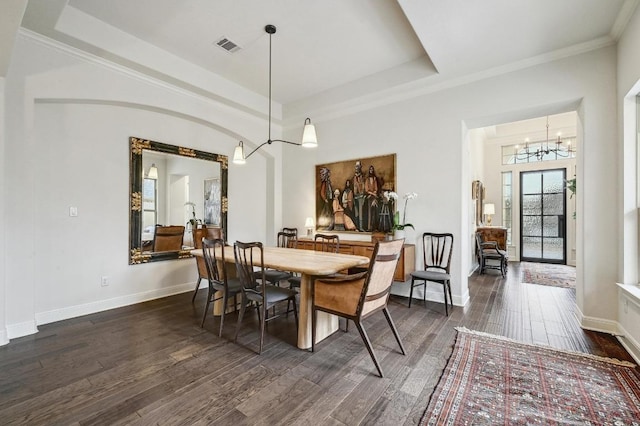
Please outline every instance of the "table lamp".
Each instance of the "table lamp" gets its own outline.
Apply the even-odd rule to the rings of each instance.
[[[305,228],[307,228],[307,236],[312,236],[314,225],[314,221],[312,217],[307,217],[305,221]]]
[[[492,221],[492,217],[495,213],[495,205],[492,203],[486,203],[484,206],[484,213],[487,217],[487,222],[488,226],[491,226]]]

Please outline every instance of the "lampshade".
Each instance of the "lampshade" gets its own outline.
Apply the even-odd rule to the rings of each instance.
[[[315,127],[311,122],[310,118],[306,118],[304,126],[302,139],[301,144],[304,147],[308,147],[312,148],[317,147],[317,138],[316,134]]]
[[[313,228],[314,226],[314,221],[312,217],[307,217],[305,223],[305,228]]]
[[[236,164],[245,164],[246,160],[244,154],[243,143],[244,142],[240,141],[238,146],[235,148],[233,158],[233,163]]]
[[[158,170],[154,163],[153,163],[150,168],[147,177],[150,179],[158,179]]]
[[[318,145],[315,127],[311,122],[310,118],[305,119],[302,138],[302,142],[293,142],[281,139],[271,139],[271,123],[272,119],[271,115],[272,105],[272,78],[271,74],[272,66],[272,35],[276,33],[276,27],[270,24],[265,26],[266,33],[269,34],[269,67],[268,80],[269,84],[268,115],[268,135],[267,140],[263,142],[245,156],[242,140],[235,149],[233,159],[233,164],[245,164],[247,159],[254,153],[265,145],[270,145],[274,142],[279,142],[299,146],[310,148],[314,148]]]
[[[495,205],[492,203],[488,203],[484,205],[484,214],[489,215],[491,215],[495,214]]]

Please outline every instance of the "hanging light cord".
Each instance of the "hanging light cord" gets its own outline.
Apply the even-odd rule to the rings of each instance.
[[[263,146],[269,144],[273,142],[280,142],[298,146],[300,146],[303,144],[279,139],[271,139],[271,126],[272,104],[272,35],[275,33],[276,29],[273,25],[266,25],[265,30],[269,35],[269,58],[268,77],[269,81],[268,92],[269,103],[268,108],[268,140],[264,142],[258,146],[247,155],[246,154],[245,159],[249,158],[249,157]],[[308,121],[310,124],[310,120],[308,117],[305,121],[305,125]]]

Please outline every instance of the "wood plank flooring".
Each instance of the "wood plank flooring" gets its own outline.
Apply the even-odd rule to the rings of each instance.
[[[442,304],[416,302],[408,310],[406,298],[392,297],[390,310],[408,353],[402,356],[382,314],[371,318],[364,323],[386,376],[379,378],[354,326],[346,333],[340,331],[318,345],[315,354],[297,349],[293,317],[271,322],[263,355],[256,355],[259,336],[255,315],[247,315],[237,345],[217,336],[219,318],[208,317],[204,330],[199,326],[205,301],[205,290],[201,290],[193,306],[188,293],[42,326],[36,335],[16,339],[0,349],[0,425],[150,425],[243,425],[266,424],[360,425],[416,425],[450,355],[455,338],[455,327],[459,326],[559,348],[632,360],[612,336],[581,330],[574,313],[576,290],[519,283],[519,263],[511,263],[506,280],[491,272],[470,277],[471,302],[465,308],[455,307],[447,318]],[[235,315],[227,317],[224,336],[234,335]]]

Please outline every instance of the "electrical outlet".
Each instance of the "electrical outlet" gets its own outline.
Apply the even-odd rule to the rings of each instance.
[[[78,208],[74,206],[70,206],[72,207],[69,207],[69,216],[72,217],[77,217],[78,215]]]
[[[109,285],[109,281],[107,276],[102,276],[101,279],[101,286],[107,286]]]

